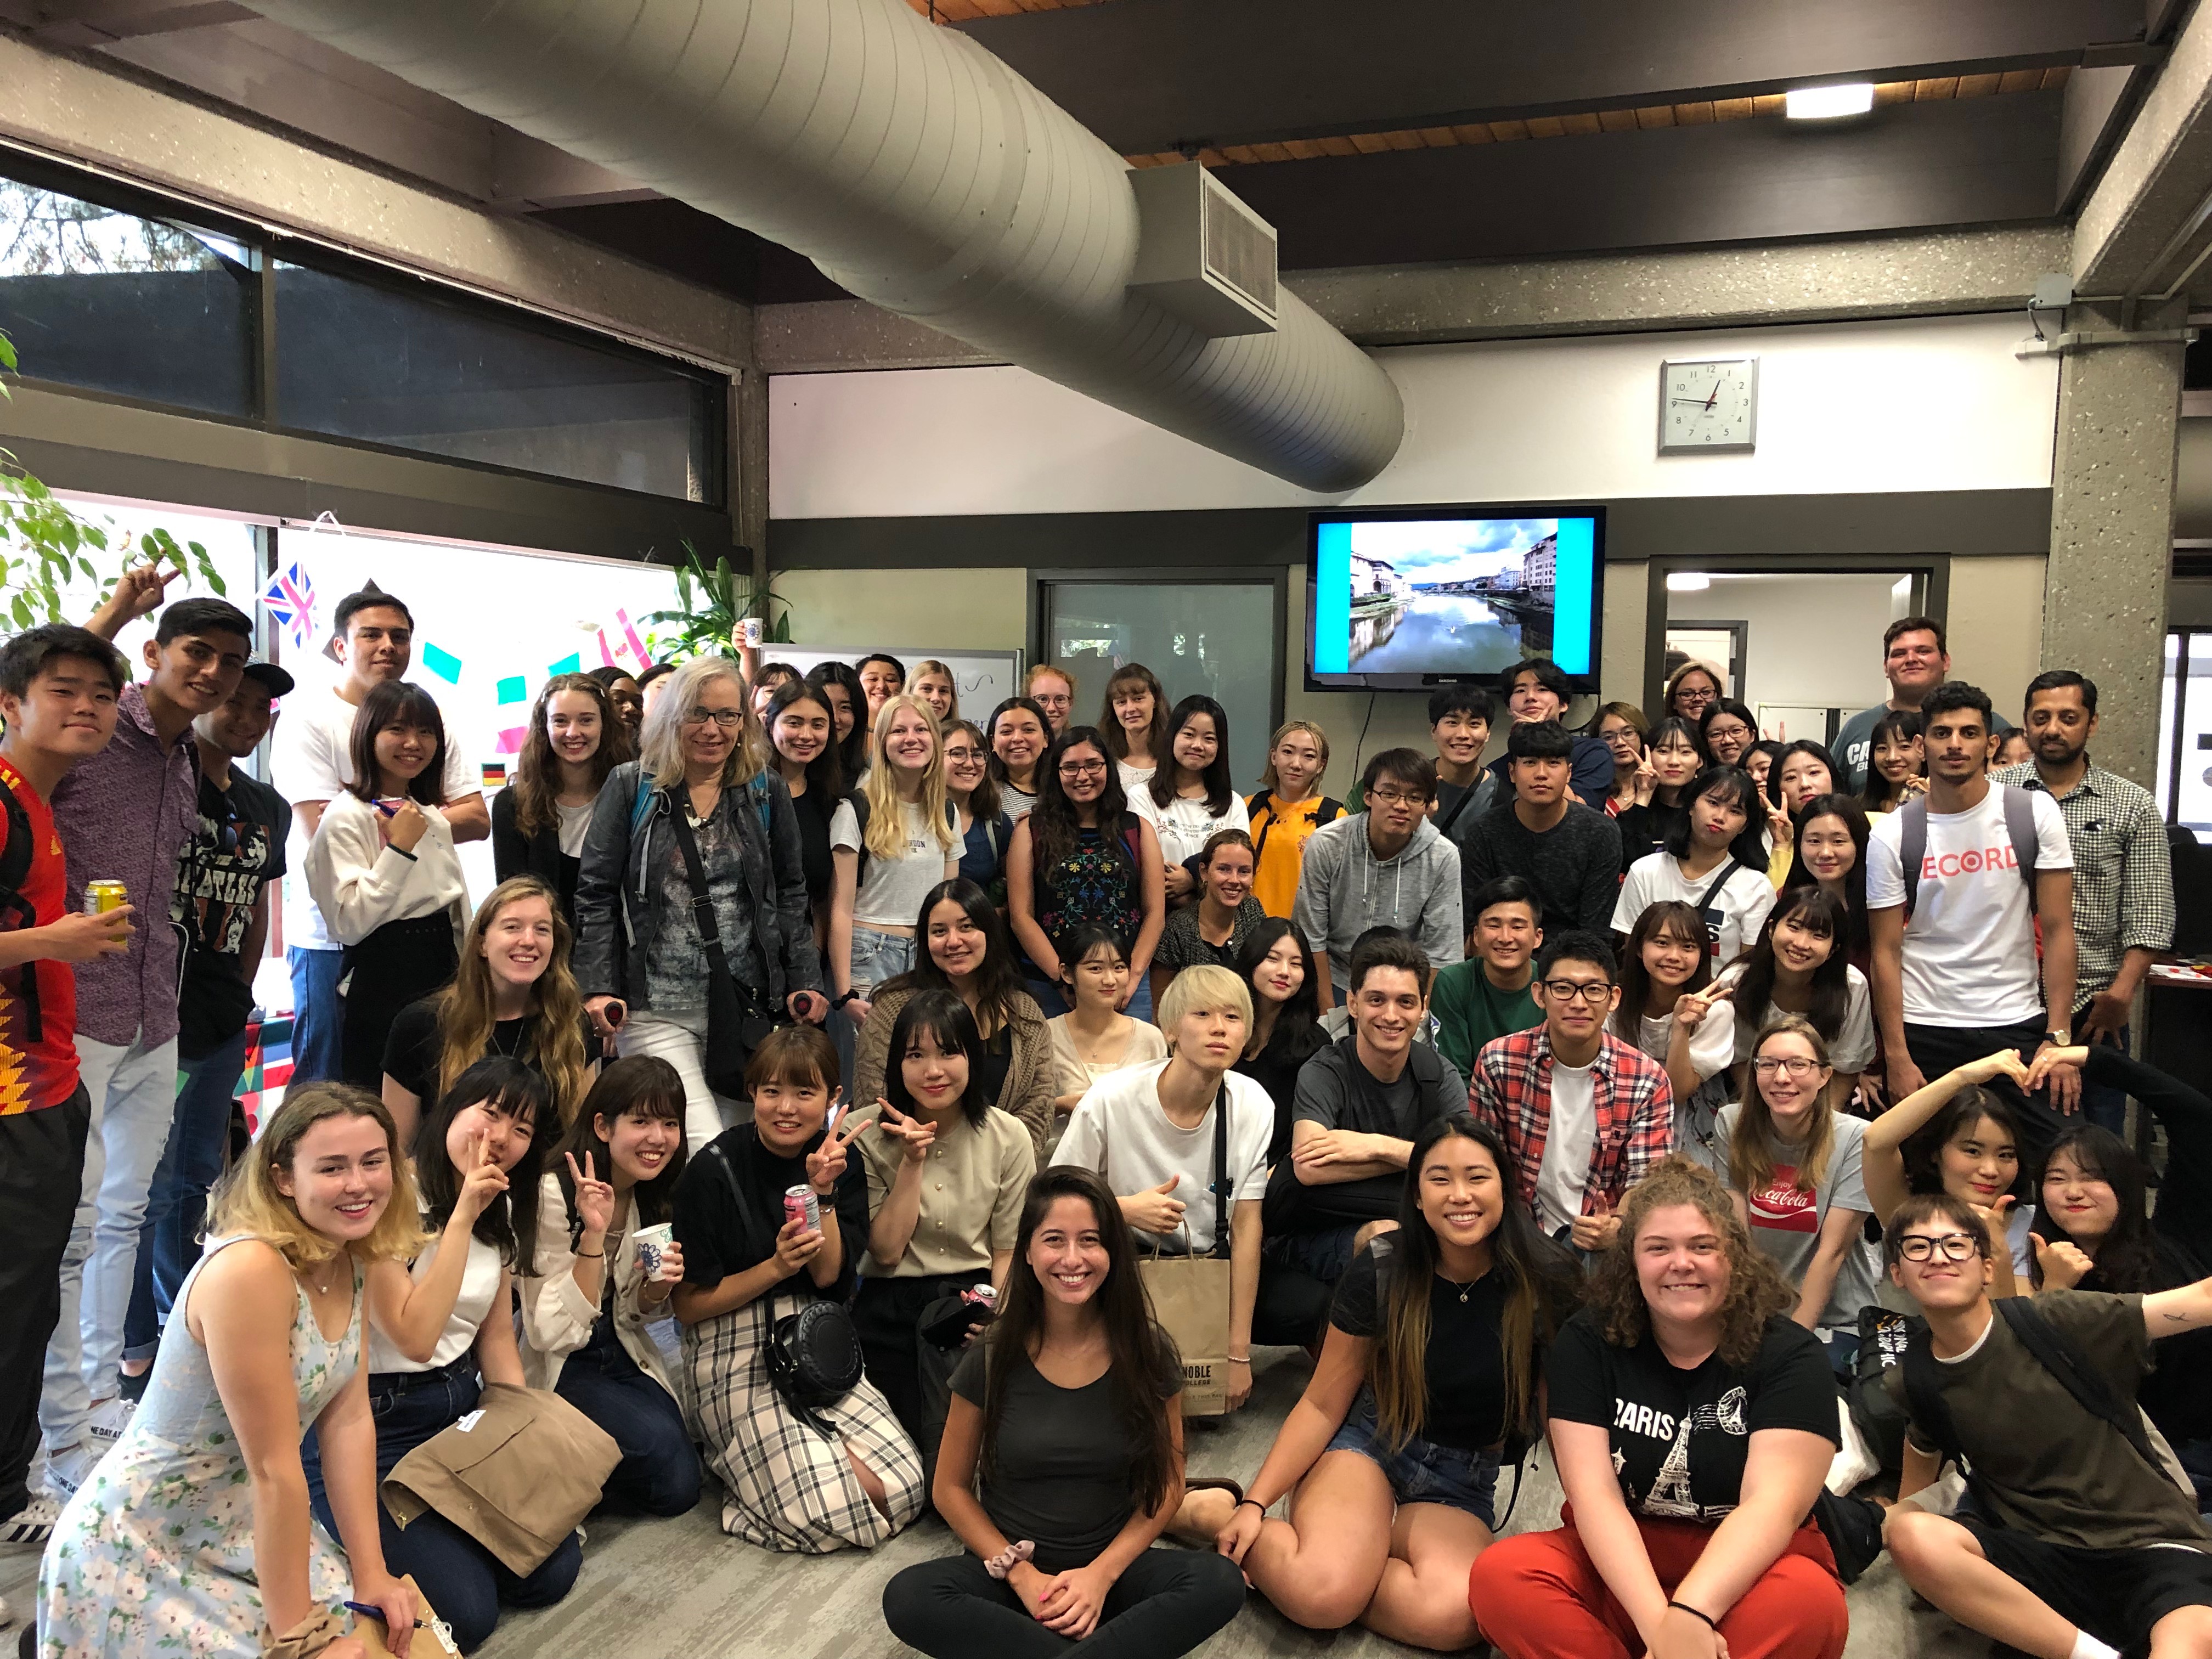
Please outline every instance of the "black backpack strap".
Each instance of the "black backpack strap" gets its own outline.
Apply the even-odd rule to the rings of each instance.
[[[691,895],[692,915],[702,943],[711,972],[720,975],[738,988],[740,1000],[750,1006],[754,1000],[750,988],[735,981],[725,954],[702,863],[687,809],[687,802],[670,799],[672,830],[683,860]]]
[[[1951,1412],[1942,1395],[1938,1362],[1933,1353],[1931,1334],[1924,1324],[1910,1329],[1899,1364],[1911,1423],[1936,1443],[1939,1469],[1944,1462],[1957,1462],[1966,1469],[1963,1449]]]
[[[2034,1305],[2031,1297],[2015,1296],[1993,1304],[2014,1334],[2042,1365],[2065,1387],[2078,1405],[2116,1430],[2163,1480],[2172,1478],[2148,1441],[2140,1410],[2116,1398],[2108,1383],[2090,1362]]]
[[[1315,823],[1316,828],[1328,824],[1343,814],[1344,807],[1341,801],[1324,796],[1316,810]]]
[[[1248,817],[1259,824],[1254,847],[1254,863],[1256,870],[1263,855],[1268,834],[1279,818],[1273,806],[1272,791],[1262,787],[1248,800]],[[1265,822],[1260,821],[1263,814]]]
[[[2002,791],[2002,809],[2008,839],[2014,849],[2019,871],[2028,890],[2033,914],[2039,842],[2035,826],[2033,796],[2027,789],[2008,785],[1997,785]]]
[[[1921,867],[1925,857],[1928,836],[1928,810],[1925,794],[1912,795],[1896,810],[1900,825],[1900,860],[1905,894],[1905,913],[1908,921],[1915,908]]]
[[[1214,1105],[1215,1126],[1213,1139],[1213,1176],[1212,1186],[1216,1208],[1216,1235],[1211,1255],[1224,1259],[1231,1254],[1229,1215],[1231,1184],[1226,1163],[1227,1144],[1226,1118],[1229,1094],[1224,1073]]]

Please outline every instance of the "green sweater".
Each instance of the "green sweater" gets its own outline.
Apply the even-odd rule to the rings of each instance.
[[[1543,1023],[1528,987],[1513,992],[1501,991],[1489,981],[1482,962],[1471,958],[1443,969],[1436,977],[1431,1009],[1437,1023],[1437,1048],[1463,1076],[1472,1076],[1474,1060],[1484,1046],[1498,1038]]]

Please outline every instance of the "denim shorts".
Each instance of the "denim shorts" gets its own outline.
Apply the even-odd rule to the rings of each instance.
[[[852,988],[865,994],[910,969],[914,963],[916,941],[914,938],[889,934],[857,922],[851,927],[850,979]]]
[[[1494,1530],[1496,1486],[1500,1461],[1494,1452],[1446,1447],[1413,1436],[1399,1450],[1390,1450],[1381,1438],[1375,1397],[1364,1384],[1346,1419],[1324,1451],[1351,1451],[1366,1457],[1382,1471],[1398,1504],[1432,1503],[1461,1510]]]

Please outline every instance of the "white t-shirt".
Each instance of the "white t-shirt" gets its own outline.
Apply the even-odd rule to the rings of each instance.
[[[1535,1199],[1540,1224],[1547,1233],[1554,1233],[1580,1216],[1595,1144],[1594,1066],[1572,1069],[1553,1057],[1552,1070],[1549,1120],[1545,1146],[1537,1176]]]
[[[1755,943],[1777,897],[1765,866],[1737,868],[1713,896],[1707,920],[1709,929],[1717,921],[1717,950],[1711,961],[1716,970],[1728,965]],[[1693,881],[1685,876],[1680,863],[1670,853],[1655,852],[1637,860],[1630,866],[1620,889],[1612,921],[1613,931],[1629,934],[1646,908],[1655,902],[1678,901],[1697,906],[1721,874],[1718,866]]]
[[[1711,1005],[1706,1015],[1691,1034],[1689,1046],[1692,1066],[1701,1081],[1723,1071],[1734,1060],[1735,1043],[1730,1006],[1723,1001]],[[1642,1052],[1665,1066],[1675,1021],[1672,1013],[1658,1018],[1640,1018],[1637,1045]]]
[[[405,1357],[371,1322],[367,1368],[373,1373],[427,1371],[451,1364],[471,1349],[492,1309],[501,1283],[503,1268],[499,1249],[471,1235],[468,1242],[468,1257],[454,1307],[428,1359],[418,1363]],[[419,1285],[428,1278],[442,1243],[434,1237],[408,1270],[410,1279]]]
[[[1846,966],[1847,1004],[1842,1024],[1835,1039],[1828,1044],[1830,1062],[1837,1073],[1863,1073],[1872,1063],[1875,1050],[1875,1037],[1870,1003],[1870,989],[1865,975],[1855,966]],[[1734,1060],[1747,1060],[1759,1032],[1789,1012],[1770,1003],[1764,1011],[1736,1010],[1728,1026],[1734,1033]],[[1716,1005],[1715,1012],[1719,1013],[1726,1005]]]
[[[1128,791],[1130,809],[1153,827],[1161,844],[1164,865],[1170,868],[1200,853],[1210,836],[1224,830],[1249,830],[1249,812],[1244,800],[1231,791],[1226,810],[1218,817],[1208,814],[1204,798],[1175,797],[1164,808],[1155,804],[1149,787]]]
[[[1211,1105],[1195,1128],[1183,1130],[1170,1121],[1159,1103],[1157,1084],[1170,1060],[1118,1070],[1097,1082],[1079,1103],[1051,1163],[1091,1169],[1102,1176],[1117,1197],[1134,1194],[1176,1176],[1179,1182],[1170,1195],[1185,1203],[1184,1227],[1172,1241],[1201,1255],[1214,1248],[1216,1202],[1212,1191],[1215,1122]],[[1224,1074],[1228,1107],[1226,1168],[1231,1202],[1262,1200],[1267,1182],[1267,1154],[1274,1124],[1274,1103],[1257,1080],[1237,1073]]]
[[[285,700],[272,747],[272,781],[288,803],[334,800],[355,781],[349,750],[357,707],[344,701],[333,687],[301,690]],[[288,835],[286,868],[295,875],[284,881],[284,942],[288,947],[322,950],[342,948],[330,935],[304,878],[310,842],[295,817]],[[453,738],[453,725],[449,718],[443,757],[443,786],[447,807],[481,796],[481,775]]]
[[[856,890],[853,920],[860,926],[915,927],[921,903],[931,888],[949,878],[948,867],[956,870],[962,844],[956,839],[950,852],[941,847],[928,828],[920,804],[901,804],[904,833],[904,854],[896,860],[869,855]],[[862,841],[857,813],[849,799],[839,801],[830,823],[831,848],[860,851]]]
[[[1961,814],[1927,814],[1927,842],[1913,913],[1905,923],[1902,954],[1902,1010],[1905,1021],[1934,1026],[1983,1027],[2039,1023],[2045,1016],[2035,947],[2032,896],[2007,831],[2000,786],[1991,785],[1980,805]],[[1905,898],[1901,862],[1902,812],[1875,818],[1868,850],[1867,902],[1870,911],[1902,907]],[[2060,809],[2047,792],[2029,792],[2037,838],[2036,870],[2072,869],[2070,843]]]

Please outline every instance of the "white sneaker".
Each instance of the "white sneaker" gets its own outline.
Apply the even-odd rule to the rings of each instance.
[[[10,1604],[3,1598],[0,1598],[0,1631],[13,1629],[15,1622],[15,1615]]]
[[[137,1402],[118,1398],[103,1402],[94,1410],[87,1420],[85,1431],[88,1445],[95,1453],[102,1455],[119,1440],[126,1431],[137,1408]]]
[[[46,1478],[48,1490],[65,1504],[90,1477],[100,1461],[103,1452],[86,1444],[79,1444],[47,1455]]]
[[[52,1533],[59,1517],[60,1506],[50,1494],[33,1494],[22,1509],[0,1522],[0,1545],[43,1545]]]

